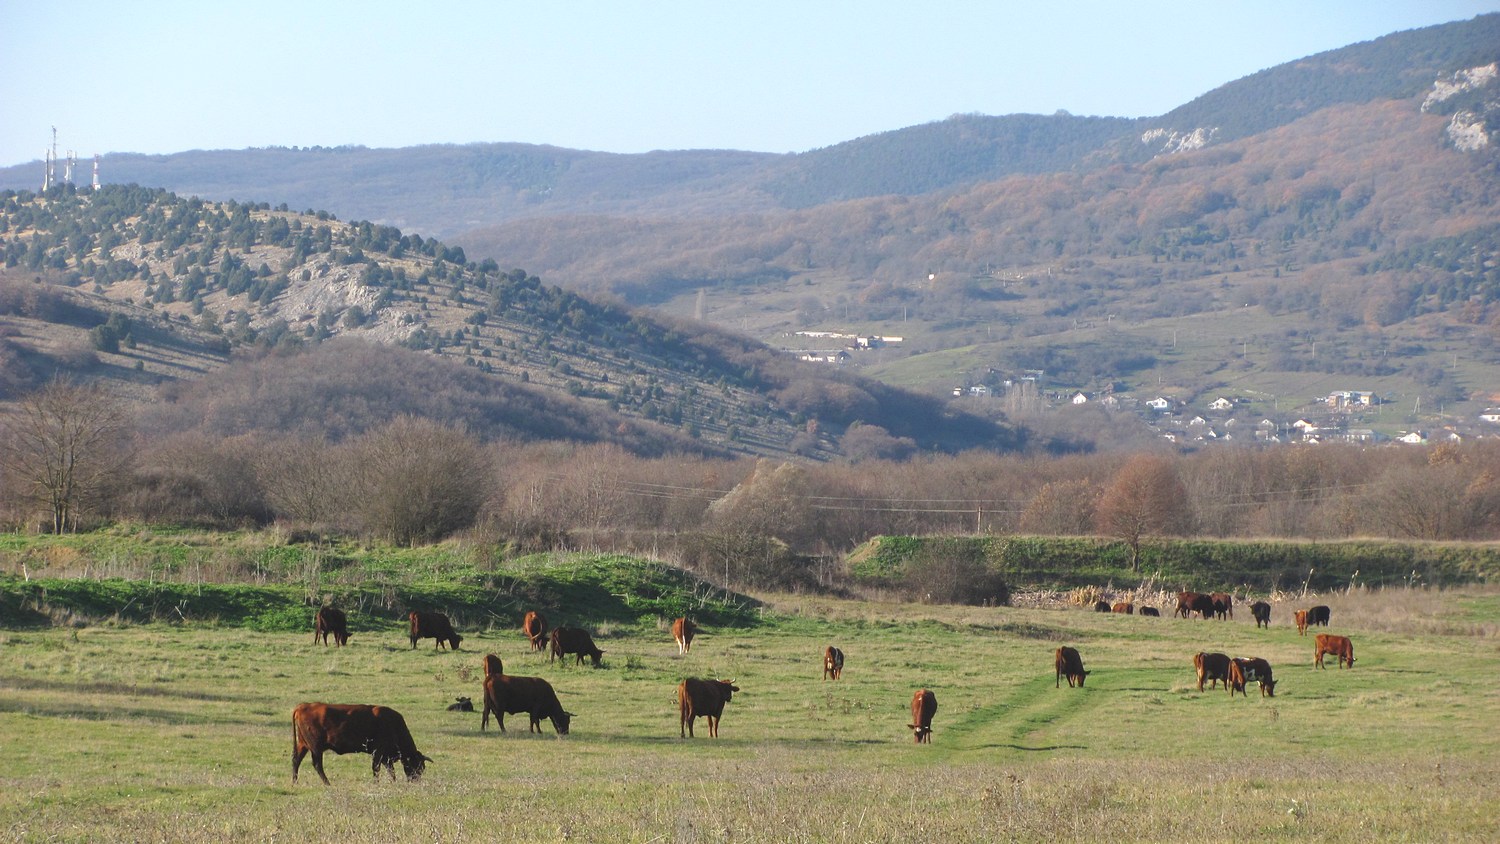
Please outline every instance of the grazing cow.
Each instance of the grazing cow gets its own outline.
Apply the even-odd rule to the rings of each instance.
[[[536,611],[528,611],[525,615],[523,621],[523,631],[530,643],[530,647],[533,652],[539,652],[545,649],[548,639],[548,621],[544,615]]]
[[[579,628],[559,627],[551,630],[549,663],[570,654],[577,654],[577,665],[582,665],[584,656],[589,656],[594,667],[599,667],[603,651],[597,648],[588,632]]]
[[[1261,695],[1267,697],[1274,697],[1274,688],[1276,684],[1270,664],[1262,658],[1234,658],[1234,662],[1241,675],[1241,692],[1244,693],[1243,684],[1252,681],[1259,683]]]
[[[329,606],[319,607],[315,617],[314,632],[314,644],[321,639],[326,648],[328,644],[328,637],[332,633],[336,645],[341,647],[347,644],[349,637],[346,614],[339,609]]]
[[[1065,676],[1071,689],[1075,686],[1083,688],[1085,677],[1090,672],[1084,671],[1079,652],[1072,647],[1062,646],[1055,651],[1055,664],[1056,674],[1055,687],[1060,687],[1061,681]]]
[[[1142,616],[1159,617],[1160,615],[1159,611],[1156,607],[1141,607],[1137,614]]]
[[[1198,652],[1193,659],[1193,663],[1197,676],[1197,691],[1203,691],[1205,681],[1210,681],[1210,688],[1217,688],[1218,682],[1223,680],[1229,689],[1230,665],[1231,660],[1227,655],[1220,653],[1210,653]]]
[[[907,726],[914,731],[914,742],[919,743],[931,743],[932,727],[932,721],[937,709],[937,701],[934,693],[926,689],[920,689],[914,693],[911,703],[912,723]]]
[[[1329,625],[1330,617],[1330,607],[1323,605],[1317,605],[1308,610],[1308,614],[1307,621],[1309,625],[1320,625],[1326,627]]]
[[[1315,640],[1315,667],[1320,668],[1325,668],[1323,660],[1325,655],[1335,655],[1338,659],[1338,665],[1340,669],[1347,667],[1351,668],[1355,661],[1352,641],[1346,637],[1327,634],[1317,634]]]
[[[448,711],[470,712],[474,711],[471,698],[466,696],[458,696],[455,703],[451,704],[447,707]]]
[[[1106,613],[1111,612],[1112,608],[1108,601],[1100,600],[1095,603],[1094,608],[1095,612]]]
[[[689,619],[682,617],[674,620],[672,624],[672,635],[679,648],[680,655],[684,655],[690,651],[693,638],[698,631],[696,625]]]
[[[458,650],[462,637],[455,632],[448,617],[443,613],[411,611],[409,614],[411,647],[415,650],[417,641],[422,638],[435,638],[435,650],[449,645],[454,650]]]
[[[1217,592],[1210,595],[1213,605],[1213,610],[1218,620],[1233,619],[1233,597],[1228,593]]]
[[[1198,612],[1202,618],[1206,619],[1216,612],[1213,599],[1210,595],[1196,592],[1181,592],[1178,596],[1178,603],[1175,613],[1183,618],[1190,618],[1192,612]]]
[[[496,654],[487,654],[484,659],[484,673],[486,677],[494,675],[499,675],[504,673],[502,660]]]
[[[831,679],[836,680],[840,679],[844,664],[844,655],[841,649],[831,645],[825,649],[823,675],[825,680]]]
[[[1112,613],[1129,614],[1134,614],[1134,604],[1131,602],[1117,602],[1112,607]]]
[[[719,723],[724,707],[732,698],[732,693],[740,690],[732,681],[686,678],[679,686],[677,692],[680,715],[680,737],[692,737],[694,721],[700,715],[708,720],[710,737],[717,738]]]
[[[408,780],[418,780],[431,760],[417,750],[403,717],[396,710],[381,706],[303,703],[296,706],[292,715],[293,740],[292,781],[297,782],[300,763],[311,752],[313,766],[325,785],[330,783],[323,768],[323,753],[329,750],[341,755],[349,753],[370,753],[372,757],[372,774],[377,777],[383,765],[394,780],[393,762],[400,760]]]
[[[1243,667],[1237,659],[1230,660],[1228,676],[1225,687],[1229,688],[1231,699],[1236,691],[1244,696],[1248,696],[1245,688],[1246,684],[1246,678],[1243,672]]]
[[[1294,619],[1300,635],[1305,635],[1308,624],[1308,610],[1296,610],[1294,613]]]
[[[1268,628],[1270,619],[1271,607],[1267,602],[1261,601],[1256,601],[1250,605],[1250,610],[1258,628],[1263,626]]]
[[[563,709],[552,686],[542,678],[503,675],[499,673],[486,676],[483,684],[484,700],[481,729],[486,730],[490,714],[494,711],[500,731],[505,732],[504,719],[505,714],[529,713],[531,732],[542,733],[540,722],[544,718],[550,719],[557,735],[568,735],[573,714]]]

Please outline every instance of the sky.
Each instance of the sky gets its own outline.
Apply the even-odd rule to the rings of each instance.
[[[432,143],[516,142],[623,153],[670,148],[798,152],[965,113],[1155,116],[1227,82],[1288,61],[1394,32],[1500,11],[1500,0],[1213,0],[1196,4],[1150,0],[996,0],[721,2],[715,0],[416,2],[317,0],[135,0],[0,0],[0,167],[41,160],[56,126],[58,150],[85,158],[113,152],[160,154],[196,149],[328,146],[398,147]]]

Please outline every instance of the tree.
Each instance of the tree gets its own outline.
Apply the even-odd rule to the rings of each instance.
[[[439,539],[473,524],[484,500],[489,472],[487,457],[481,446],[465,432],[434,421],[403,416],[354,440],[341,455],[352,463],[348,468],[353,479],[349,506],[365,531],[405,546]]]
[[[3,455],[7,476],[11,478],[18,497],[49,512],[53,533],[77,529],[79,516],[101,500],[104,492],[118,477],[127,459],[122,443],[127,418],[119,402],[97,383],[79,384],[61,378],[24,398],[9,430]]]
[[[1182,533],[1187,527],[1189,510],[1186,490],[1171,461],[1161,456],[1141,455],[1131,459],[1122,466],[1100,500],[1097,510],[1097,525],[1101,531],[1125,541],[1131,549],[1130,563],[1132,571],[1138,570],[1140,546],[1143,540],[1153,535]]]

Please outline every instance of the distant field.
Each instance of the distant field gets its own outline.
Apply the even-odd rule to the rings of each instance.
[[[762,622],[750,629],[710,629],[682,659],[665,630],[636,625],[602,636],[604,669],[562,667],[530,654],[517,630],[468,630],[461,653],[409,648],[402,629],[358,630],[346,650],[311,646],[308,633],[261,633],[204,624],[0,630],[0,834],[13,841],[696,841],[1285,840],[1290,841],[1493,840],[1500,804],[1500,590],[1474,589],[1358,592],[1331,597],[1334,631],[1354,639],[1358,664],[1351,670],[1312,668],[1312,641],[1290,626],[1291,603],[1276,606],[1272,629],[1256,631],[1244,608],[1233,622],[1103,615],[1077,610],[929,607],[796,597],[771,598]],[[302,781],[290,783],[290,710],[308,700],[381,703],[403,711],[420,749],[435,760],[420,784],[370,780],[368,756],[328,757],[329,788],[304,764]],[[457,694],[479,698],[480,658],[499,653],[510,673],[547,677],[575,717],[571,736],[528,735],[524,717],[511,716],[506,734],[479,731],[479,715],[444,711]],[[1203,649],[1268,658],[1280,682],[1274,699],[1195,690],[1190,658]],[[679,739],[673,688],[687,675],[734,677],[743,690],[726,709],[720,739]],[[906,727],[911,692],[925,685],[940,700],[932,746],[915,746]],[[1053,688],[1052,651],[1063,642],[1078,647],[1091,673],[1084,689]],[[842,682],[822,682],[819,655],[829,642],[841,645],[849,659]]]

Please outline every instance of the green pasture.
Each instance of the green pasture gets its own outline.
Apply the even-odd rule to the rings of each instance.
[[[347,649],[311,645],[311,632],[262,632],[204,622],[0,629],[0,833],[11,841],[994,841],[1023,840],[1490,841],[1500,817],[1500,591],[1476,588],[1451,591],[1392,589],[1320,597],[1334,608],[1331,631],[1352,637],[1358,662],[1352,670],[1314,670],[1312,641],[1289,624],[1293,603],[1276,605],[1271,630],[1256,630],[1245,610],[1228,622],[1098,614],[1081,610],[937,607],[770,595],[760,622],[707,629],[681,658],[664,624],[606,625],[597,641],[605,651],[603,669],[547,663],[510,627],[469,628],[460,653],[411,647],[396,622],[356,630]],[[403,712],[420,749],[435,760],[420,783],[370,779],[368,756],[328,756],[329,788],[305,764],[298,784],[290,781],[290,711],[298,702],[384,703]],[[456,695],[480,698],[481,658],[490,651],[502,657],[508,673],[545,677],[575,716],[570,736],[528,734],[524,715],[507,718],[508,733],[479,731],[480,714],[445,711]],[[1200,649],[1266,657],[1277,670],[1277,696],[1241,698],[1195,688],[1190,656]],[[733,677],[742,689],[726,710],[719,739],[680,739],[673,689],[683,676]],[[915,746],[908,730],[910,694],[924,686],[939,697],[933,745]],[[1091,674],[1084,689],[1056,688],[1051,655],[1060,643],[1078,647]],[[820,652],[832,642],[848,655],[843,681],[822,681]]]

